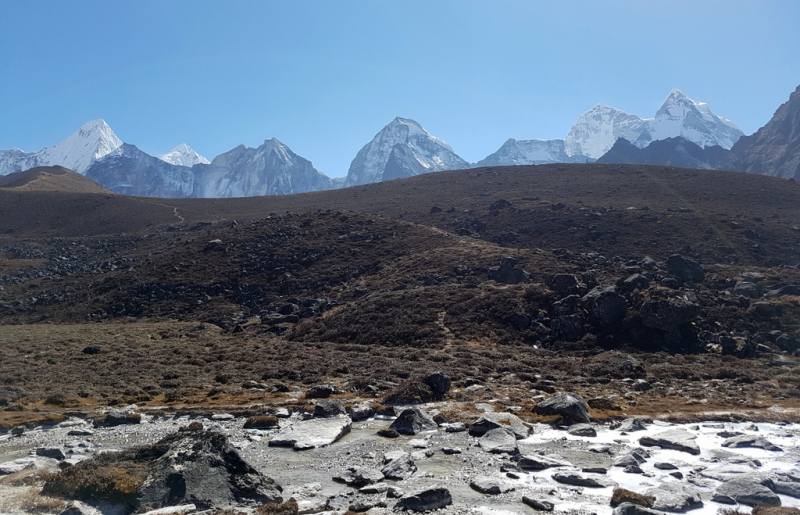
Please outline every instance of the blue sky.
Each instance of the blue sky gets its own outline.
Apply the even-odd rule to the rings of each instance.
[[[517,1],[513,0],[223,1],[80,1],[0,0],[0,149],[18,147],[30,152],[59,142],[89,120],[104,118],[121,139],[157,156],[184,141],[209,159],[238,145],[256,146],[274,136],[331,176],[344,176],[355,153],[396,116],[413,118],[471,163],[495,151],[506,139],[563,138],[578,115],[600,102],[650,118],[673,87],[709,105],[714,112],[736,122],[748,135],[762,126],[800,83],[800,2],[789,0],[693,0]]]

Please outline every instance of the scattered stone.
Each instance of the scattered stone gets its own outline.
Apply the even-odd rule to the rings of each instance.
[[[402,434],[413,435],[426,431],[436,430],[439,426],[428,413],[417,407],[404,410],[390,426],[390,428]]]
[[[294,489],[289,501],[297,503],[298,507],[298,513],[303,514],[319,513],[320,512],[330,510],[329,500],[326,496],[322,494],[322,487],[321,483],[308,483]]]
[[[60,512],[60,515],[102,515],[102,512],[95,508],[91,506],[80,501],[74,500],[70,500],[67,504],[64,510]]]
[[[298,421],[280,430],[269,442],[268,446],[291,446],[296,450],[303,450],[326,446],[332,444],[350,431],[352,426],[352,420],[345,414],[328,418],[316,418],[304,421]]]
[[[104,426],[115,426],[131,424],[141,424],[141,415],[136,410],[137,408],[134,404],[125,408],[112,410],[108,413],[103,422]]]
[[[638,431],[646,430],[646,426],[642,420],[637,418],[627,418],[621,422],[619,427],[617,428],[619,431],[628,433]]]
[[[515,490],[514,488],[505,484],[496,478],[484,476],[474,478],[470,482],[470,487],[481,493],[491,495],[497,495]]]
[[[539,500],[535,499],[525,496],[522,497],[522,502],[526,505],[536,510],[541,511],[554,511],[554,505],[552,502]]]
[[[567,433],[574,436],[587,437],[596,437],[597,433],[595,429],[591,425],[587,424],[574,424],[568,429]]]
[[[633,474],[642,474],[643,472],[639,465],[627,465],[623,470],[624,473]]]
[[[608,469],[601,467],[589,467],[585,468],[582,468],[581,471],[585,473],[606,474],[608,473]]]
[[[670,483],[664,482],[658,487],[649,489],[644,494],[654,496],[655,500],[652,506],[652,509],[670,512],[678,512],[682,513],[703,507],[703,503],[699,492],[685,485],[677,483]]]
[[[450,433],[454,433],[466,431],[468,427],[465,423],[461,422],[454,422],[456,423],[451,423],[446,426],[446,432]]]
[[[403,480],[410,478],[417,470],[416,465],[409,455],[404,453],[404,455],[392,460],[381,469],[381,473],[388,479]]]
[[[370,418],[375,415],[374,403],[369,401],[366,401],[355,404],[347,411],[349,415],[354,422],[366,420]]]
[[[699,455],[700,451],[699,447],[695,441],[696,436],[684,430],[672,430],[651,436],[645,436],[639,439],[639,444],[646,446],[658,446],[665,449],[672,449],[689,453],[695,455]]]
[[[766,486],[757,478],[744,477],[733,479],[725,482],[718,487],[714,493],[712,500],[724,504],[744,504],[750,506],[760,505],[763,506],[781,506],[781,501],[779,497]]]
[[[623,502],[616,507],[613,512],[613,515],[662,515],[661,513],[644,507],[639,505],[627,502]]]
[[[431,443],[427,440],[423,439],[412,439],[408,441],[408,444],[412,447],[419,449],[425,449],[429,447]]]
[[[676,470],[679,468],[678,467],[671,463],[665,462],[658,462],[654,464],[654,468],[661,470]]]
[[[371,485],[365,486],[359,489],[359,492],[366,494],[379,494],[386,493],[390,487],[387,483],[377,483]]]
[[[378,430],[377,435],[385,438],[398,438],[402,435],[398,432],[393,429],[385,428],[385,429]]]
[[[531,470],[542,470],[555,467],[565,467],[572,466],[572,464],[566,461],[549,457],[537,455],[522,455],[516,465],[522,469]]]
[[[636,391],[647,391],[651,389],[652,389],[652,385],[647,381],[644,379],[637,379],[633,386],[633,390]]]
[[[517,439],[512,430],[505,428],[496,428],[485,433],[479,440],[479,445],[488,452],[498,454],[515,454],[518,452]]]
[[[604,488],[610,486],[614,486],[613,482],[604,478],[595,478],[587,477],[574,473],[555,473],[552,477],[555,481],[563,484],[567,484],[572,486],[576,486],[592,488]]]
[[[397,503],[395,507],[403,510],[420,511],[427,511],[439,509],[452,504],[452,498],[449,492],[446,488],[439,487],[415,492],[401,498]]]
[[[333,480],[339,482],[347,484],[347,485],[355,488],[359,488],[376,483],[383,480],[384,474],[375,469],[360,467],[350,467],[332,478]]]
[[[722,443],[722,447],[742,448],[746,447],[755,448],[759,448],[770,451],[777,452],[782,451],[782,449],[760,436],[750,435],[742,435],[740,436],[734,436],[726,440]]]
[[[560,416],[564,422],[569,424],[580,423],[590,423],[590,416],[588,406],[585,400],[580,395],[569,392],[561,392],[537,404],[533,409],[534,413],[547,416],[552,415]]]
[[[494,429],[503,428],[512,431],[516,439],[523,439],[528,437],[531,431],[530,427],[515,415],[507,412],[492,412],[490,413],[485,413],[469,426],[469,435],[477,437],[481,437],[489,431]]]
[[[499,283],[508,284],[517,284],[530,282],[530,274],[524,270],[515,267],[518,261],[517,259],[510,257],[506,257],[501,262],[500,266],[490,267],[488,271],[488,278]]]
[[[389,498],[393,498],[398,499],[403,497],[405,492],[401,489],[394,486],[390,486],[387,490],[387,497]]]
[[[62,449],[58,447],[41,447],[36,449],[35,454],[42,457],[51,458],[58,460],[62,460],[66,458],[66,457]]]
[[[90,429],[73,429],[69,431],[68,431],[67,435],[70,436],[90,436],[94,434],[94,431]]]
[[[448,447],[443,447],[442,450],[443,454],[448,455],[453,455],[460,454],[464,451],[459,447],[452,448]]]

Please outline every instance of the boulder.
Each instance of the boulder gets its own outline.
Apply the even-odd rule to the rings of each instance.
[[[326,446],[332,444],[350,431],[352,426],[352,420],[347,415],[339,415],[328,418],[315,418],[304,421],[298,421],[281,429],[269,442],[268,446],[291,446],[296,450],[303,450]]]
[[[389,427],[401,434],[414,435],[426,431],[437,430],[438,425],[428,413],[419,408],[411,408],[405,409]]]
[[[567,431],[567,433],[574,436],[587,437],[596,437],[597,433],[595,429],[589,424],[573,424]]]
[[[718,487],[714,493],[712,500],[724,504],[742,504],[750,506],[781,506],[781,501],[778,495],[774,493],[771,489],[764,485],[762,479],[757,477],[744,477],[733,479],[725,482]]]
[[[642,420],[635,418],[627,418],[622,421],[617,429],[622,432],[628,433],[637,431],[646,430],[646,426]]]
[[[497,495],[515,490],[514,488],[506,484],[497,478],[484,476],[473,478],[470,482],[470,487],[475,490],[481,493],[491,495]]]
[[[144,511],[182,504],[195,504],[198,509],[209,509],[238,504],[250,504],[279,503],[283,501],[281,494],[282,488],[272,479],[261,474],[245,461],[231,445],[224,434],[211,431],[185,431],[172,434],[153,445],[151,452],[153,456],[161,454],[148,465],[148,479],[139,489],[136,496],[140,511]],[[92,460],[88,460],[72,467],[68,471],[83,467],[91,467]]]
[[[42,457],[51,458],[58,460],[62,460],[66,458],[66,457],[62,449],[58,447],[41,447],[36,449],[35,454]]]
[[[695,455],[700,455],[700,449],[695,441],[696,436],[684,430],[670,430],[651,436],[645,436],[639,439],[639,443],[644,446],[657,446],[666,449],[672,449],[689,453]]]
[[[638,290],[643,291],[649,288],[650,282],[646,276],[636,273],[629,276],[621,281],[621,287],[628,291]],[[616,284],[620,285],[620,281]]]
[[[669,332],[676,330],[681,325],[691,321],[698,315],[700,310],[698,305],[685,296],[677,295],[670,298],[660,299],[652,299],[644,302],[640,309],[640,314],[643,326]]]
[[[502,428],[496,428],[485,433],[479,440],[479,445],[488,452],[498,454],[514,454],[518,453],[517,440],[514,434],[510,429]]]
[[[94,507],[77,500],[72,500],[67,503],[65,509],[58,515],[102,515],[102,512]]]
[[[587,477],[576,473],[555,473],[552,477],[556,482],[573,486],[576,486],[592,488],[603,488],[611,486],[615,486],[615,482],[602,478]]]
[[[31,469],[42,470],[52,473],[57,473],[59,470],[59,461],[55,459],[51,458],[35,456],[29,456],[11,461],[0,463],[0,475],[5,475]]]
[[[359,488],[376,483],[384,479],[384,474],[379,470],[362,467],[350,467],[333,477],[333,480],[339,482],[347,484],[347,485],[355,488]]]
[[[660,512],[649,509],[639,505],[627,502],[623,502],[616,507],[613,511],[613,515],[662,515]]]
[[[582,284],[575,275],[569,274],[553,274],[545,278],[545,284],[547,287],[563,297],[569,295],[577,294]]]
[[[490,267],[488,271],[488,278],[499,283],[512,284],[526,283],[530,281],[530,274],[522,269],[514,268],[518,260],[510,257],[506,257],[501,262],[500,266]]]
[[[313,385],[306,393],[306,398],[327,398],[336,393],[337,393],[337,389],[333,386],[328,384]]]
[[[329,417],[341,415],[345,415],[346,411],[343,402],[337,399],[329,399],[327,400],[320,401],[315,405],[314,414],[315,417]]]
[[[678,255],[671,255],[666,261],[666,268],[669,274],[674,276],[684,281],[701,282],[704,280],[705,273],[702,267],[696,262]]]
[[[365,401],[353,405],[348,411],[350,418],[354,421],[361,421],[366,420],[370,418],[375,415],[374,403],[370,401]]]
[[[452,504],[452,498],[448,490],[442,487],[421,490],[407,495],[401,498],[394,507],[398,509],[416,511],[427,511],[439,509]]]
[[[271,415],[256,415],[248,418],[245,422],[243,428],[246,429],[274,429],[278,427],[278,417]]]
[[[740,435],[738,436],[734,436],[727,439],[722,443],[722,447],[739,448],[743,448],[747,447],[752,448],[759,448],[770,451],[777,452],[782,451],[782,449],[768,441],[764,437],[752,435]]]
[[[103,422],[103,425],[108,426],[115,426],[131,424],[141,424],[141,416],[137,411],[137,405],[132,405],[124,408],[111,410],[106,416]]]
[[[659,486],[648,490],[644,493],[655,498],[652,508],[661,511],[682,513],[703,507],[703,503],[699,492],[688,486],[677,483],[670,483],[664,482]]]
[[[381,473],[388,479],[403,480],[410,478],[417,470],[416,464],[408,454],[404,453],[402,455],[390,461],[381,469]]]
[[[599,287],[598,286],[585,295],[581,300],[588,310],[593,321],[604,326],[615,324],[624,319],[628,308],[626,299],[618,293],[616,288],[612,286]]]
[[[552,415],[560,416],[563,422],[568,424],[581,423],[590,423],[590,418],[589,409],[585,400],[580,395],[569,392],[560,392],[537,404],[533,409],[534,413],[547,416]]]
[[[514,414],[503,412],[487,412],[482,415],[474,422],[469,427],[469,435],[477,437],[483,436],[487,432],[493,429],[502,428],[510,429],[514,434],[517,439],[523,439],[528,437],[531,431],[530,427],[526,424]]]
[[[774,481],[774,490],[776,493],[786,495],[800,500],[800,483],[796,482],[788,481]]]
[[[437,397],[442,397],[450,390],[451,384],[450,376],[440,371],[437,371],[423,378],[423,383],[425,383]]]
[[[318,513],[324,511],[331,510],[328,497],[322,493],[322,483],[308,483],[298,487],[294,487],[289,501],[297,503],[299,514],[307,514]]]
[[[541,511],[554,511],[554,503],[547,501],[539,500],[525,496],[522,497],[522,502],[526,505],[536,510]]]
[[[543,470],[548,468],[561,467],[569,467],[573,464],[563,460],[539,455],[523,455],[517,462],[518,467],[525,470]]]

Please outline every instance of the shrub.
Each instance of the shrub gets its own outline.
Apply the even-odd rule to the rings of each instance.
[[[624,502],[635,504],[645,507],[650,508],[655,501],[655,497],[636,493],[625,489],[618,488],[613,491],[611,502],[611,506],[615,507]]]

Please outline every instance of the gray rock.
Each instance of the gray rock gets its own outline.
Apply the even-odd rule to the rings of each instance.
[[[618,467],[622,467],[637,466],[645,462],[649,458],[649,454],[640,449],[634,449],[624,454],[619,456],[613,461],[613,466]]]
[[[66,457],[62,449],[58,447],[41,447],[36,449],[35,454],[38,456],[56,459],[57,460],[62,460],[66,458]]]
[[[623,502],[618,505],[613,511],[613,515],[662,515],[661,513],[644,507],[633,503]]]
[[[456,423],[451,423],[446,426],[446,432],[451,433],[455,433],[460,432],[467,431],[468,427],[465,423],[461,422],[454,422]]]
[[[523,269],[515,268],[518,260],[511,257],[506,257],[501,262],[500,266],[490,267],[488,271],[488,278],[499,283],[508,284],[513,284],[526,283],[530,282],[530,274]]]
[[[333,480],[339,482],[347,484],[347,485],[355,488],[359,488],[376,483],[383,480],[384,476],[382,472],[375,469],[360,467],[350,467],[332,478]]]
[[[526,505],[536,510],[541,511],[554,511],[554,505],[552,502],[539,500],[535,499],[525,496],[522,497],[522,502]]]
[[[428,413],[417,407],[406,409],[400,413],[396,420],[390,425],[390,429],[394,430],[401,434],[414,435],[427,431],[436,430],[439,426]]]
[[[404,455],[394,459],[387,464],[381,469],[381,473],[388,479],[400,480],[404,480],[409,478],[417,471],[417,467],[415,463],[409,455],[404,453]]]
[[[463,452],[461,448],[457,447],[453,448],[447,447],[443,447],[442,450],[443,454],[447,455],[451,455],[460,454]]]
[[[700,476],[717,480],[723,482],[744,477],[755,478],[754,469],[751,465],[733,464],[729,464],[718,467],[714,467],[705,469],[699,472]],[[761,474],[757,474],[758,479],[762,479],[767,476],[762,476]]]
[[[329,399],[327,400],[320,401],[315,405],[314,414],[315,417],[330,417],[347,414],[342,401],[337,399]]]
[[[538,414],[543,415],[553,415],[560,416],[564,422],[569,424],[580,423],[590,423],[590,418],[589,409],[587,403],[580,395],[569,392],[560,392],[539,403],[534,407],[533,411]]]
[[[581,469],[581,472],[588,473],[602,474],[606,474],[608,473],[608,469],[601,467],[587,467]]]
[[[377,483],[371,485],[365,486],[359,489],[359,492],[366,494],[379,494],[386,493],[390,487],[387,483]]]
[[[531,431],[530,427],[515,415],[511,413],[503,412],[490,412],[484,414],[469,426],[469,435],[478,437],[482,436],[492,429],[503,428],[511,430],[517,439],[523,439],[528,437]]]
[[[639,465],[627,465],[623,470],[624,473],[633,474],[642,474],[643,472]]]
[[[624,319],[628,308],[626,298],[617,292],[616,288],[612,286],[605,287],[596,287],[581,299],[585,306],[586,306],[593,321],[603,326],[607,326],[615,324]]]
[[[759,286],[751,282],[743,281],[736,284],[732,291],[733,295],[738,295],[750,298],[758,298],[760,295],[760,291]]]
[[[332,395],[337,393],[337,389],[333,386],[328,384],[319,384],[311,387],[305,394],[306,398],[327,398]]]
[[[658,462],[654,464],[654,468],[661,470],[676,470],[679,468],[678,467],[671,463],[663,462]]]
[[[647,277],[638,273],[636,273],[629,276],[622,281],[622,286],[625,290],[632,291],[637,289],[643,291],[649,288],[650,282]]]
[[[277,408],[274,414],[277,418],[289,418],[291,415],[290,411],[286,408]]]
[[[597,433],[595,429],[591,425],[587,424],[574,424],[568,429],[567,433],[574,436],[587,437],[596,437]]]
[[[387,490],[387,497],[390,498],[398,499],[403,497],[405,492],[401,489],[397,487],[393,486],[389,486]]]
[[[137,494],[140,511],[182,504],[195,504],[200,509],[211,509],[230,505],[234,503],[255,503],[282,502],[281,487],[271,479],[261,474],[245,461],[231,445],[224,434],[211,431],[185,431],[172,434],[161,440],[153,448],[167,450],[150,464],[148,479],[140,488]]]
[[[703,507],[703,503],[699,492],[688,486],[677,483],[668,483],[664,482],[660,486],[646,490],[645,495],[655,496],[655,500],[652,508],[661,511],[682,513]]]
[[[637,431],[646,430],[646,426],[642,420],[637,418],[627,418],[621,422],[620,426],[617,428],[619,431],[628,433]]]
[[[351,419],[346,414],[328,418],[316,418],[304,421],[298,421],[280,430],[269,442],[268,446],[291,446],[298,450],[305,450],[330,445],[346,434],[350,432],[352,425]]]
[[[484,494],[497,495],[515,490],[514,488],[493,477],[482,476],[474,478],[470,482],[470,487],[479,492]]]
[[[701,282],[704,280],[704,269],[696,262],[678,255],[671,255],[666,261],[666,268],[669,274],[679,278],[684,281]]]
[[[351,407],[348,413],[353,421],[361,421],[366,420],[375,415],[374,403],[370,401],[365,401],[356,404]]]
[[[59,472],[59,461],[52,458],[33,456],[29,456],[0,464],[0,475],[12,474],[24,470],[32,469],[33,470],[42,470],[53,473]]]
[[[193,504],[184,504],[186,505],[171,506],[159,509],[148,511],[141,515],[180,515],[190,513],[196,511],[197,506]]]
[[[593,488],[603,488],[611,486],[615,486],[615,482],[602,478],[587,477],[576,473],[555,473],[552,477],[556,482],[569,485]]]
[[[101,511],[89,505],[77,500],[73,500],[68,502],[65,508],[59,515],[102,515]]]
[[[699,305],[691,300],[685,295],[675,295],[669,298],[648,300],[643,303],[640,309],[642,324],[646,327],[657,329],[668,332],[674,331],[681,325],[691,321],[699,314],[700,310]]]
[[[219,414],[212,414],[211,419],[213,421],[230,421],[235,420],[236,417],[234,415],[227,413],[221,413]]]
[[[577,294],[582,284],[575,275],[569,274],[555,274],[545,277],[545,285],[549,288],[563,297],[568,295]]]
[[[437,371],[423,378],[423,382],[427,385],[436,396],[441,397],[445,395],[450,390],[451,384],[450,376],[440,371]]]
[[[125,408],[112,410],[107,414],[103,422],[104,425],[109,426],[115,426],[133,424],[141,424],[141,415],[137,412],[137,408],[134,404]]]
[[[652,389],[652,385],[647,381],[644,379],[637,379],[633,385],[633,390],[636,391],[647,391],[651,389]]]
[[[725,440],[722,444],[722,447],[741,448],[747,447],[754,448],[759,448],[770,451],[777,452],[782,451],[782,449],[760,436],[750,435],[741,435],[739,436],[734,436]]]
[[[298,513],[303,514],[312,514],[331,510],[328,497],[322,493],[322,485],[319,483],[308,483],[294,489],[289,501],[298,503]]]
[[[452,504],[452,498],[449,492],[446,488],[435,488],[418,491],[407,495],[401,498],[397,503],[395,507],[402,510],[425,511],[439,509]]]
[[[70,436],[90,436],[94,434],[94,431],[90,429],[84,428],[80,428],[82,429],[73,429],[69,431],[68,431],[67,435]]]
[[[568,467],[573,465],[566,461],[550,457],[535,455],[522,455],[516,465],[522,469],[531,470],[543,470],[548,468],[561,467]]]
[[[788,481],[775,481],[774,483],[775,487],[774,490],[776,493],[786,495],[795,498],[800,499],[800,483]]]
[[[781,501],[778,495],[763,484],[759,478],[742,477],[725,482],[718,487],[714,493],[712,500],[724,504],[742,504],[750,506],[760,505],[765,506],[781,506]]]
[[[658,446],[665,449],[672,449],[696,455],[700,455],[700,449],[695,441],[696,436],[684,430],[671,430],[651,436],[645,436],[639,439],[639,443],[644,446]]]
[[[498,454],[516,454],[518,451],[517,440],[514,434],[510,429],[502,428],[496,428],[485,433],[479,440],[479,445],[488,452]]]

